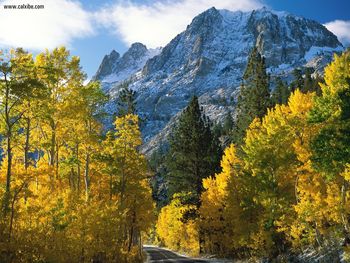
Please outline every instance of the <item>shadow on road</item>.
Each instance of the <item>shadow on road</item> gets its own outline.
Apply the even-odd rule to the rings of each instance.
[[[165,249],[157,248],[159,247],[144,246],[144,250],[147,254],[148,255],[148,259],[147,263],[160,263],[160,262],[164,263],[168,262],[177,263],[207,263],[208,261],[197,259],[193,259],[178,255],[175,253]]]

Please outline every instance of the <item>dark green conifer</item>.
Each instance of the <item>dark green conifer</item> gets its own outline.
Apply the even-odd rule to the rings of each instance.
[[[118,101],[118,116],[121,116],[129,114],[136,114],[136,103],[135,101],[136,97],[136,93],[135,91],[130,89],[129,87],[129,83],[126,82],[121,84],[120,89]]]
[[[291,82],[290,87],[291,92],[293,92],[297,89],[300,89],[298,90],[303,91],[304,89],[304,81],[302,69],[298,68],[295,68],[293,71],[294,80]]]
[[[199,206],[200,198],[202,191],[202,180],[216,173],[219,168],[220,159],[222,152],[218,138],[212,134],[210,120],[206,117],[199,105],[198,98],[194,96],[187,107],[185,108],[172,132],[169,142],[169,152],[167,156],[166,164],[168,172],[168,177],[170,196],[175,193],[184,192],[192,192],[192,199],[188,201]]]
[[[279,77],[277,77],[276,80],[276,86],[273,92],[272,93],[271,100],[273,105],[280,104],[286,104],[290,95],[290,92],[286,83],[282,81],[283,80]]]
[[[226,116],[223,123],[222,127],[222,131],[223,135],[228,135],[232,131],[234,124],[234,122],[230,112],[226,114]]]
[[[260,118],[264,116],[271,105],[269,83],[269,76],[266,71],[265,59],[255,47],[249,57],[247,67],[243,76],[243,80],[237,102],[237,115],[233,132],[233,142],[240,144],[245,135],[245,132],[254,118],[258,117]]]

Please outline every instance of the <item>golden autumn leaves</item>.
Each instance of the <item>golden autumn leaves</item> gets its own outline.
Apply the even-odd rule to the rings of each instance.
[[[345,125],[348,120],[344,117],[347,109],[345,104],[341,100],[344,91],[349,92],[350,65],[349,52],[345,52],[342,56],[335,56],[335,60],[325,70],[325,84],[321,84],[323,94],[318,98],[315,93],[303,93],[297,90],[290,96],[287,105],[277,105],[261,119],[255,119],[249,126],[241,149],[231,144],[225,151],[221,162],[222,172],[203,180],[204,191],[201,196],[201,204],[198,219],[186,221],[183,215],[187,208],[176,197],[170,204],[162,209],[157,224],[157,231],[162,241],[171,248],[183,250],[195,254],[199,253],[198,243],[203,243],[203,250],[208,253],[234,257],[262,257],[285,253],[287,248],[299,251],[310,246],[323,247],[331,243],[344,244],[343,250],[347,251],[347,245],[350,210],[348,201],[350,194],[348,187],[349,179],[349,161],[345,154],[340,152],[335,155],[339,164],[348,163],[337,173],[330,176],[316,165],[323,160],[316,160],[314,156],[325,156],[318,154],[314,144],[324,145],[321,141],[328,139],[320,136],[322,129],[331,125]],[[318,116],[322,116],[323,121],[313,121]],[[328,164],[323,162],[321,168]]]
[[[138,151],[142,142],[137,115],[127,114],[116,118],[113,130],[104,135],[99,117],[101,106],[107,100],[98,83],[83,85],[84,77],[79,65],[79,58],[71,56],[64,47],[39,54],[35,59],[23,50],[12,51],[9,58],[0,54],[1,72],[1,126],[3,157],[1,161],[0,180],[1,215],[0,222],[0,261],[11,262],[89,262],[93,259],[110,262],[137,262],[142,260],[141,247],[143,234],[153,226],[155,218],[146,158]],[[349,200],[350,161],[347,154],[347,147],[333,139],[335,135],[342,143],[347,141],[350,64],[350,52],[346,52],[325,69],[325,84],[321,84],[322,95],[318,97],[315,93],[303,93],[297,90],[291,95],[286,105],[277,105],[261,119],[256,119],[250,124],[241,146],[229,145],[223,154],[220,172],[202,180],[203,189],[198,206],[185,201],[192,193],[176,193],[169,204],[161,209],[156,225],[156,232],[161,242],[170,248],[196,254],[202,252],[234,257],[266,257],[282,253],[291,248],[297,251],[309,246],[322,247],[332,242],[343,245],[344,250],[348,250],[350,208]]]
[[[3,116],[7,114],[9,118],[1,118],[2,147],[5,151],[1,160],[0,175],[0,200],[2,209],[0,215],[0,262],[90,262],[94,259],[110,262],[136,262],[142,260],[141,249],[141,234],[148,230],[154,219],[154,209],[149,185],[147,180],[149,176],[145,158],[138,151],[141,141],[137,115],[127,114],[116,119],[114,125],[114,131],[105,135],[102,130],[101,118],[103,106],[107,99],[98,83],[92,82],[87,85],[83,85],[85,77],[80,68],[78,57],[71,56],[63,47],[41,53],[33,60],[32,55],[21,50],[11,51],[8,56],[1,56],[2,75],[0,84],[1,96],[0,111]]]

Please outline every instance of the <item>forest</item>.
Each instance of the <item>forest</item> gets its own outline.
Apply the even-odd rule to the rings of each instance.
[[[115,118],[112,129],[107,132],[103,130],[102,120],[103,116],[102,106],[108,99],[103,93],[99,84],[93,82],[83,86],[85,76],[80,67],[79,58],[70,55],[67,49],[63,47],[51,51],[46,51],[34,57],[20,48],[0,55],[1,80],[0,84],[1,100],[1,130],[2,156],[0,178],[1,215],[0,220],[0,262],[92,262],[137,262],[141,260],[141,233],[150,227],[155,217],[150,188],[148,184],[149,174],[145,157],[139,153],[138,148],[142,144],[137,116],[126,111]]]
[[[295,69],[294,80],[288,84],[277,77],[274,90],[270,90],[271,80],[267,72],[264,58],[253,48],[249,58],[236,104],[237,113],[233,120],[229,115],[223,125],[211,125],[195,97],[183,112],[169,142],[169,148],[165,158],[156,153],[151,161],[156,172],[168,180],[168,193],[166,202],[162,203],[156,226],[158,242],[173,249],[194,255],[205,254],[216,255],[233,259],[272,260],[266,262],[290,262],[292,256],[309,251],[330,256],[327,262],[337,262],[340,257],[346,263],[349,259],[350,237],[349,227],[350,213],[349,197],[350,153],[350,50],[334,56],[334,60],[325,69],[324,77],[316,75],[311,76],[310,69]],[[219,145],[226,146],[222,155]]]
[[[86,76],[80,67],[80,58],[72,56],[64,46],[35,56],[21,49],[0,53],[0,124],[1,146],[0,185],[0,262],[107,262],[130,263],[143,262],[142,244],[150,242],[192,255],[210,254],[235,259],[275,259],[286,253],[300,253],[310,248],[341,251],[344,261],[350,257],[350,125],[350,50],[334,56],[334,60],[325,69],[324,76],[313,75],[308,69],[294,71],[295,81],[288,83],[276,78],[273,90],[263,57],[255,47],[251,52],[235,105],[236,115],[229,114],[223,124],[211,123],[195,94],[188,105],[182,112],[168,139],[168,143],[148,159],[140,151],[142,140],[140,125],[144,120],[138,117],[134,91],[123,85],[118,100],[118,111],[109,118],[104,106],[110,99],[103,91],[98,81],[85,84]],[[155,178],[164,178],[165,197],[158,194]]]

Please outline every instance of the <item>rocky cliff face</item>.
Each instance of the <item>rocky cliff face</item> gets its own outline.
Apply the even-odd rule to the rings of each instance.
[[[147,61],[147,60],[160,53],[160,49],[152,49],[148,50],[146,46],[140,43],[133,43],[127,52],[122,56],[114,50],[110,54],[105,56],[97,72],[93,78],[93,80],[98,80],[102,82],[105,86],[110,87],[112,83],[114,87],[115,86],[120,83],[127,80],[134,74],[141,70]]]
[[[119,60],[120,56],[120,54],[114,50],[108,55],[105,55],[100,66],[99,67],[96,74],[93,78],[95,80],[101,80],[107,76],[111,75],[113,73],[114,69],[114,64]]]
[[[265,56],[269,72],[273,76],[287,77],[295,67],[306,66],[311,66],[320,72],[331,59],[334,52],[341,51],[343,47],[336,37],[322,25],[314,21],[296,16],[283,12],[275,12],[265,8],[249,12],[234,12],[212,8],[194,18],[186,30],[178,35],[164,48],[153,51],[148,50],[142,44],[136,43],[120,58],[119,54],[114,51],[104,59],[94,79],[101,80],[106,89],[113,95],[117,95],[119,82],[128,78],[131,82],[130,87],[137,91],[138,112],[147,121],[142,130],[146,144],[144,149],[146,153],[150,151],[165,139],[176,116],[187,104],[192,95],[200,96],[200,100],[208,116],[215,121],[221,121],[228,111],[234,111],[233,103],[247,60],[249,53],[253,46],[257,46],[260,52]]]

